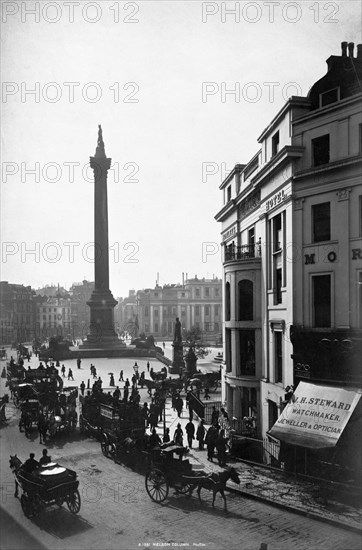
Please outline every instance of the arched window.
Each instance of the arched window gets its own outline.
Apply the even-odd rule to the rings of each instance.
[[[238,283],[238,299],[239,311],[238,320],[253,320],[253,282],[249,280],[243,280]]]
[[[230,284],[228,281],[225,286],[225,321],[229,321],[230,319]]]

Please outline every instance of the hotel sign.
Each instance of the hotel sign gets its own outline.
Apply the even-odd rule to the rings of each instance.
[[[223,234],[223,241],[225,241],[235,236],[236,236],[237,232],[237,226],[236,224],[229,229]]]
[[[277,193],[274,194],[271,198],[266,201],[266,212],[270,211],[272,209],[277,206],[284,201],[287,197],[283,189]]]

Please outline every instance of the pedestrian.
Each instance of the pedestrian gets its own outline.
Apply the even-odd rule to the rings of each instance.
[[[169,432],[170,432],[169,428],[166,428],[165,431],[163,438],[163,443],[169,443],[170,441],[170,436]]]
[[[216,443],[218,436],[218,428],[213,425],[212,425],[207,432],[205,439],[205,442],[207,446],[207,460],[213,462],[214,451]]]
[[[160,447],[160,446],[162,442],[160,437],[157,433],[155,428],[153,428],[152,431],[151,435],[149,439],[149,444],[151,448]]]
[[[60,367],[60,363],[58,359],[56,362],[56,367],[59,368]]]
[[[79,370],[81,367],[81,360],[79,357],[77,360],[77,366]]]
[[[178,423],[174,435],[174,442],[176,445],[183,446],[183,431],[180,423]]]
[[[72,374],[72,370],[73,369],[69,368],[68,375],[68,380],[70,380],[70,379],[74,381],[73,372]]]
[[[119,381],[125,382],[124,381],[123,374],[123,370],[120,371]]]
[[[127,377],[125,383],[125,389],[126,387],[129,388],[130,384],[129,380]]]
[[[124,397],[123,399],[124,403],[127,403],[128,399],[129,391],[127,386],[125,386],[124,391]]]
[[[216,441],[216,447],[218,454],[218,462],[220,467],[225,467],[226,465],[226,445],[225,430],[221,429],[219,433],[218,437]]]
[[[195,426],[192,421],[190,421],[186,424],[185,429],[187,435],[188,445],[191,450],[192,447],[192,443],[195,438]]]
[[[47,449],[43,449],[42,453],[42,457],[40,458],[39,463],[40,466],[44,466],[47,464],[51,463],[51,457],[46,453],[48,453]]]
[[[181,418],[182,414],[183,406],[183,400],[180,395],[179,395],[177,399],[175,404],[177,413],[179,418]]]
[[[63,363],[61,369],[62,377],[66,377],[65,376],[66,369],[64,364]]]
[[[206,431],[204,425],[204,419],[201,419],[201,420],[197,429],[196,436],[197,441],[198,439],[199,445],[199,450],[203,450],[204,448],[204,443],[205,433]]]
[[[162,343],[163,346],[163,350],[165,350],[165,342]]]
[[[85,384],[83,380],[80,385],[80,388],[82,396],[84,396],[85,386]]]
[[[147,371],[150,372],[150,364],[148,360],[147,365]]]
[[[213,426],[218,427],[219,413],[216,409],[215,405],[214,404],[212,411],[211,422]]]
[[[113,387],[115,386],[114,376],[112,373],[110,376],[110,386]]]

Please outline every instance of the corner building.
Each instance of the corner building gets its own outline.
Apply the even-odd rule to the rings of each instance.
[[[311,372],[310,357],[311,332],[327,332],[329,351],[326,355],[317,343],[314,351],[314,372],[323,368],[317,381],[333,380],[331,372],[340,370],[335,356],[334,328],[338,327],[341,350],[353,333],[353,342],[349,346],[348,372],[353,371],[356,352],[360,347],[357,330],[361,325],[361,237],[362,233],[361,160],[361,97],[357,75],[361,73],[361,45],[355,58],[351,44],[347,56],[345,42],[340,56],[331,56],[328,61],[328,74],[312,87],[308,97],[291,97],[258,138],[260,149],[247,164],[237,164],[220,186],[223,193],[223,206],[215,218],[222,226],[224,330],[223,398],[238,434],[264,437],[275,423],[286,403],[286,387],[298,384],[303,363]],[[345,373],[338,380],[346,380]]]

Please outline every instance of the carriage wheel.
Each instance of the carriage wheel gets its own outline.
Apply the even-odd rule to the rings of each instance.
[[[102,452],[105,457],[108,457],[109,453],[109,445],[108,440],[106,436],[103,436],[101,440],[101,448]]]
[[[80,495],[78,490],[77,490],[72,494],[67,496],[66,502],[67,502],[68,509],[69,509],[71,513],[76,514],[80,511],[81,504],[81,500]]]
[[[110,451],[110,455],[114,462],[117,463],[118,457],[118,450],[116,445],[115,444],[111,444]]]
[[[166,478],[162,471],[153,469],[146,475],[145,482],[146,491],[150,497],[154,502],[161,503],[167,498],[169,490],[169,486]]]
[[[191,484],[187,483],[186,484],[182,484],[182,486],[181,487],[177,486],[177,492],[181,494],[187,494],[190,489],[192,486]]]
[[[33,508],[30,499],[24,494],[22,494],[20,499],[21,505],[23,512],[26,517],[30,517],[33,513]]]

